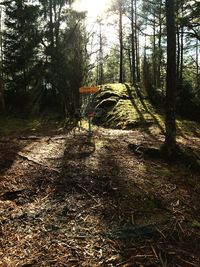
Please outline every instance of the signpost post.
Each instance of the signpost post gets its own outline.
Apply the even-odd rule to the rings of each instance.
[[[93,86],[91,87],[83,87],[79,88],[79,93],[82,94],[94,94],[96,93],[101,89],[97,86]],[[89,110],[87,114],[88,119],[89,135],[90,136],[92,135],[91,124],[91,120],[93,116],[94,118],[95,113],[93,112],[95,111]]]

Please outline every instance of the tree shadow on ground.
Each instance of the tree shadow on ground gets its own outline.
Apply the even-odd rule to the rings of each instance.
[[[104,245],[101,249],[108,259],[110,256],[110,260],[102,264],[114,264],[111,266],[120,266],[124,264],[129,264],[128,266],[161,266],[165,260],[167,266],[176,266],[175,264],[180,262],[174,253],[170,254],[170,246],[174,248],[185,249],[186,243],[188,243],[187,249],[191,252],[192,245],[189,236],[183,237],[184,233],[177,226],[177,220],[173,216],[173,210],[168,209],[170,205],[165,198],[165,194],[170,187],[172,191],[181,184],[175,180],[169,181],[175,173],[168,170],[168,165],[161,160],[142,159],[128,158],[124,157],[124,151],[119,152],[118,140],[111,140],[95,155],[91,154],[86,157],[74,157],[74,153],[67,155],[63,168],[63,184],[57,192],[58,196],[64,198],[69,195],[75,200],[78,195],[79,200],[71,205],[80,212],[82,220],[76,217],[80,228],[83,226],[90,229],[90,239],[94,238],[92,223],[96,225],[100,224],[98,231],[98,236],[104,239]],[[132,179],[129,172],[129,160],[133,160],[135,168],[134,172],[131,169]],[[109,251],[114,245],[115,249],[115,255],[109,255]],[[157,180],[160,175],[167,179],[162,183]],[[75,158],[79,160],[79,164],[73,161]],[[200,247],[195,244],[195,251]],[[166,192],[161,190],[166,186]],[[80,199],[84,201],[79,206]],[[150,174],[154,176],[151,181]],[[63,191],[63,185],[65,185],[64,194]],[[140,259],[137,255],[143,255]],[[173,198],[169,201],[175,201]],[[182,260],[186,259],[184,255]],[[87,212],[85,209],[87,205]]]
[[[110,176],[106,180],[106,184],[109,185],[107,192],[108,199],[107,201],[108,205],[104,206],[104,209],[102,218],[104,222],[110,226],[109,238],[119,241],[123,249],[120,254],[123,260],[130,264],[136,264],[137,254],[140,251],[136,249],[143,244],[146,246],[144,255],[155,255],[152,247],[154,247],[160,257],[152,259],[156,267],[161,265],[164,259],[169,266],[182,261],[169,254],[169,242],[175,249],[178,247],[186,250],[197,255],[199,250],[198,236],[195,243],[190,239],[190,234],[186,234],[182,231],[176,225],[178,218],[173,219],[173,209],[170,209],[170,200],[173,204],[174,198],[179,197],[184,204],[185,199],[182,196],[181,190],[185,190],[190,194],[194,194],[189,190],[192,190],[192,186],[184,183],[180,183],[184,172],[184,167],[178,167],[181,175],[177,179],[170,178],[176,175],[177,167],[173,170],[161,160],[153,160],[150,158],[143,161],[143,171],[133,173],[135,176],[146,177],[146,181],[142,181],[147,184],[144,185],[134,177],[132,183],[126,177],[126,173],[120,172],[123,168],[121,158],[109,152],[103,155],[101,162],[99,166],[102,170],[106,166],[111,166]],[[167,194],[163,188],[165,186],[170,188],[177,187],[180,192],[168,199]],[[152,257],[148,257],[139,261],[142,264],[149,267]],[[133,256],[133,252],[129,247],[136,248],[135,258]],[[183,261],[188,259],[182,253]],[[163,238],[162,233],[170,239]],[[149,174],[153,176],[149,179]],[[192,255],[189,259],[192,261]],[[155,164],[154,168],[151,164]],[[97,189],[99,187],[97,182]],[[177,210],[181,209],[180,206]],[[165,233],[165,229],[168,228]],[[160,181],[157,180],[159,177]]]
[[[95,144],[92,139],[92,136],[87,133],[82,134],[77,136],[75,135],[73,140],[69,143],[66,143],[65,146],[64,157],[66,157],[69,159],[78,159],[86,157],[88,157],[93,153],[95,152]]]
[[[189,194],[188,201],[192,195],[192,191],[182,191],[188,189],[182,186],[178,195],[173,193],[180,185],[179,180],[183,175],[187,176],[191,173],[182,168],[171,170],[169,166],[161,160],[137,158],[128,150],[126,142],[122,140],[124,133],[118,136],[96,134],[88,143],[88,137],[82,133],[74,135],[69,133],[65,138],[65,151],[61,160],[61,171],[59,172],[36,165],[24,169],[23,175],[35,188],[34,202],[20,207],[21,212],[17,212],[14,219],[6,221],[7,225],[4,235],[4,241],[9,236],[9,240],[13,240],[13,235],[20,234],[20,243],[15,237],[12,246],[6,243],[8,252],[9,248],[13,256],[13,248],[19,246],[17,251],[19,256],[24,256],[24,246],[29,249],[31,255],[26,255],[27,259],[35,260],[32,266],[61,266],[143,266],[189,266],[183,262],[179,258],[180,256],[186,261],[190,261],[194,255],[197,259],[199,243],[193,245],[194,250],[189,249],[193,239],[182,224],[185,214],[184,207],[191,202],[185,203],[181,195]],[[177,171],[181,171],[176,181],[175,177]],[[13,229],[8,236],[7,229]],[[8,210],[8,215],[12,215],[12,210]],[[30,240],[27,242],[27,229]],[[165,201],[166,195],[170,198]],[[23,266],[29,262],[27,260]]]
[[[20,140],[1,137],[0,140],[0,175],[2,175],[11,167],[19,153],[27,144],[23,144],[19,141]]]
[[[21,136],[18,135],[14,137],[0,137],[0,142],[0,201],[4,201],[1,203],[6,203],[6,201],[11,201],[17,205],[22,206],[33,201],[36,197],[36,192],[44,190],[47,186],[52,176],[52,171],[49,167],[44,165],[38,161],[33,158],[28,156],[32,149],[33,144],[38,144],[40,150],[40,142],[39,142],[42,138],[42,136],[33,136],[31,135]],[[46,140],[48,141],[49,137],[44,134]],[[40,152],[38,149],[38,153]]]

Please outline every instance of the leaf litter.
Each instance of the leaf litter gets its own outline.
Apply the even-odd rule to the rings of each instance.
[[[199,182],[200,175],[181,163],[169,163],[160,159],[144,158],[143,155],[136,156],[127,146],[131,143],[142,145],[146,144],[159,147],[163,140],[162,134],[156,139],[145,132],[140,130],[112,130],[98,127],[90,139],[84,130],[44,136],[6,138],[1,138],[0,147],[0,266],[4,267],[53,266],[154,266],[200,266],[200,227]],[[193,140],[181,137],[180,142],[195,147]]]

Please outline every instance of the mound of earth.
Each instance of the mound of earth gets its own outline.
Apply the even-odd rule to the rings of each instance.
[[[108,84],[101,86],[100,92],[96,96],[94,101],[96,109],[101,109],[101,115],[94,118],[94,123],[105,126],[110,128],[123,129],[132,129],[139,126],[142,127],[149,127],[154,124],[161,120],[160,116],[156,114],[155,110],[140,90],[128,84]]]

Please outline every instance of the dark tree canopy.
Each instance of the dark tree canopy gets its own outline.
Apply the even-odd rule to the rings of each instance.
[[[87,71],[86,33],[82,21],[83,23],[85,17],[84,13],[79,13],[73,10],[71,6],[72,1],[58,1],[54,0],[46,1],[40,1],[36,4],[32,4],[25,0],[5,2],[5,28],[3,38],[3,66],[2,71],[4,79],[4,90],[6,101],[6,109],[24,113],[27,112],[37,113],[50,109],[63,114],[71,114],[75,108],[79,104],[77,91],[82,82]]]

